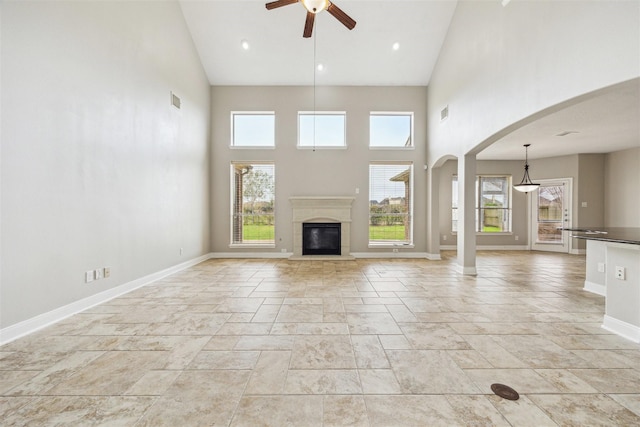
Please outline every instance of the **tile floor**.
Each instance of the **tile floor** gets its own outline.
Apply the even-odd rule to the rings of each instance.
[[[408,260],[305,261],[271,260],[211,260],[72,317],[42,331],[0,347],[0,425],[59,426],[82,425],[137,426],[471,426],[640,425],[640,346],[601,329],[605,299],[582,290],[585,257],[533,252],[479,252],[477,277],[463,277],[455,272],[454,253],[444,253],[444,261]],[[520,393],[519,401],[507,401],[491,393],[491,383],[508,384]]]

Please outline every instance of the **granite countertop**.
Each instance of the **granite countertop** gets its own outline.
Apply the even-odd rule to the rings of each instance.
[[[562,230],[566,230],[571,232],[571,237],[589,240],[595,240],[607,242],[625,243],[630,244],[640,245],[640,228],[622,227],[578,227],[574,228],[562,228]]]

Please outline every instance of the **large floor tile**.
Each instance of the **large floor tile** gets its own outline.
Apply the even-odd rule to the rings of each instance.
[[[443,252],[443,260],[361,259],[350,261],[291,261],[284,259],[211,259],[0,347],[0,425],[34,425],[193,426],[225,425],[242,426],[479,426],[636,425],[640,416],[640,346],[601,329],[605,298],[583,291],[585,256],[513,251],[477,252],[477,277],[459,275],[453,253]],[[520,392],[520,400],[508,401],[493,394],[490,387],[497,382],[510,385]]]

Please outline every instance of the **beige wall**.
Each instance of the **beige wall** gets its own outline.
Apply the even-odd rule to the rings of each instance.
[[[426,87],[317,87],[316,92],[316,111],[346,111],[346,133],[347,149],[319,149],[315,151],[297,148],[297,111],[313,111],[313,87],[213,87],[211,91],[212,105],[212,214],[211,233],[212,251],[217,253],[242,252],[268,252],[279,253],[283,250],[292,252],[291,207],[287,198],[294,196],[354,196],[351,252],[373,252],[379,249],[368,249],[368,169],[370,161],[412,161],[414,165],[414,236],[415,248],[400,251],[425,252],[426,173],[424,169],[426,148]],[[276,191],[276,247],[272,249],[230,249],[230,188],[229,165],[232,160],[258,161],[263,160],[275,161]],[[370,111],[393,111],[414,112],[414,132],[415,150],[370,150],[368,146],[369,116]],[[275,111],[276,149],[230,149],[230,111]],[[390,247],[379,251],[391,252]]]
[[[620,157],[613,153],[612,155],[598,154],[585,154],[530,160],[530,173],[533,181],[552,179],[570,178],[573,186],[571,204],[572,226],[576,227],[603,226],[605,207],[605,158],[609,156]],[[525,246],[529,244],[529,214],[526,194],[513,191],[512,218],[512,233],[507,235],[477,235],[477,246]],[[451,235],[451,177],[457,173],[457,160],[448,160],[441,166],[439,207],[440,223],[440,244],[448,246],[456,244],[456,235]],[[514,183],[519,183],[523,174],[523,161],[477,161],[477,174],[496,175],[511,175]],[[627,156],[632,160],[625,165],[619,164],[623,175],[633,173],[633,156]],[[574,249],[585,249],[584,241],[573,241]],[[587,206],[582,208],[582,202],[586,202]],[[520,238],[515,241],[515,235]]]
[[[610,153],[605,157],[604,202],[605,207],[604,224],[608,227],[640,227],[640,147],[632,149]]]
[[[604,226],[605,222],[605,172],[604,170],[606,154],[578,154],[578,174],[579,178],[576,196],[576,214],[575,216],[578,226],[584,227],[599,226]],[[580,243],[585,243],[581,239]]]
[[[209,203],[208,178],[209,86],[177,2],[103,2],[21,1],[1,3],[2,71],[1,246],[0,328],[5,328],[118,287],[209,252]],[[85,271],[111,266],[111,277],[85,284]],[[170,103],[171,90],[182,98],[182,110],[176,110]]]
[[[538,1],[524,0],[512,1],[504,8],[499,1],[458,0],[458,4],[429,85],[428,105],[429,137],[428,157],[430,166],[449,154],[459,158],[465,153],[476,152],[492,142],[502,133],[523,125],[558,105],[595,90],[638,77],[640,56],[640,9],[637,1]],[[448,105],[449,117],[440,123],[440,110]]]

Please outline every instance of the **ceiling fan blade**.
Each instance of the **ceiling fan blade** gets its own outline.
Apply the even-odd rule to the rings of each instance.
[[[327,11],[350,30],[352,30],[356,25],[356,21],[351,18],[347,14],[337,7],[334,3],[330,2]]]
[[[270,10],[288,5],[293,4],[298,2],[298,0],[277,0],[265,4],[266,8],[266,9]]]
[[[303,35],[304,38],[308,38],[312,35],[315,17],[315,14],[311,12],[307,12],[307,14]]]

